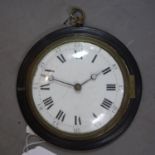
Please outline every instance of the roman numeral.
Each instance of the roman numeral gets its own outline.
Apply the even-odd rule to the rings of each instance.
[[[112,70],[110,69],[112,68],[108,67],[101,72],[104,74],[106,74]]]
[[[109,100],[105,98],[102,103],[101,106],[102,107],[108,110],[109,110],[113,103],[114,102],[112,102]]]
[[[97,115],[94,113],[92,113],[93,117],[96,118],[97,118]]]
[[[56,72],[53,70],[49,69],[45,69],[46,72]]]
[[[81,125],[82,124],[81,119],[80,117],[76,116],[74,116],[74,124],[77,125]]]
[[[62,111],[60,109],[56,116],[56,119],[61,120],[63,122],[65,118],[66,114]]]
[[[46,108],[49,109],[53,106],[53,101],[51,97],[49,97],[45,99],[44,98],[43,102]]]
[[[97,53],[92,60],[91,62],[94,63],[97,57]]]
[[[106,86],[106,90],[109,91],[115,91],[116,89],[116,85],[114,84],[107,84]]]
[[[63,64],[66,60],[62,54],[59,54],[61,55],[57,56],[57,57]]]
[[[82,56],[80,57],[74,57],[77,59],[81,59],[82,61],[83,57]],[[76,50],[74,50],[74,53],[78,53],[78,51]]]
[[[80,128],[76,126],[75,128],[74,126],[74,133],[80,133]]]
[[[47,84],[41,85],[40,88],[42,90],[50,90],[50,84],[49,83]]]

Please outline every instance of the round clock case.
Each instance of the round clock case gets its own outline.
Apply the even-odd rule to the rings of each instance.
[[[110,34],[104,31],[95,28],[87,27],[67,27],[55,31],[49,34],[35,44],[30,50],[24,60],[21,66],[18,74],[17,85],[17,96],[20,108],[25,119],[28,124],[32,129],[36,133],[41,137],[47,141],[51,143],[68,149],[81,150],[91,149],[102,146],[110,142],[115,139],[125,131],[128,127],[132,121],[138,109],[141,97],[142,89],[142,85],[140,73],[136,62],[133,57],[129,51],[120,41]],[[120,109],[116,113],[113,119],[112,119],[105,125],[94,131],[86,133],[81,133],[77,131],[74,133],[70,133],[60,130],[56,127],[48,123],[39,113],[36,107],[35,108],[34,100],[32,96],[32,80],[36,70],[38,64],[45,55],[49,52],[51,47],[53,49],[60,45],[72,42],[72,41],[79,42],[79,41],[94,44],[99,47],[107,51],[113,58],[118,64],[123,75],[124,85],[124,96],[121,103]],[[76,89],[80,88],[76,84]]]

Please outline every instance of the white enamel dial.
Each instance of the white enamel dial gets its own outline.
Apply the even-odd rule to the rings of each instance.
[[[70,133],[87,133],[95,131],[103,127],[112,120],[112,119],[117,113],[121,105],[124,94],[124,82],[122,73],[119,66],[113,57],[106,51],[98,46],[91,43],[81,42],[70,42],[61,45],[49,51],[40,61],[34,74],[32,81],[32,95],[34,102],[35,107],[43,119],[50,125],[59,130]]]

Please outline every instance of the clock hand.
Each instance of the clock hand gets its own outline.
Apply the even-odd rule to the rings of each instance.
[[[73,84],[66,82],[60,80],[55,78],[54,76],[50,76],[49,79],[49,81],[56,81],[62,83],[66,85],[71,86],[73,87],[75,91],[81,91],[82,87],[81,84],[77,83],[73,85]]]
[[[74,85],[67,82],[66,82],[56,79],[53,80],[64,84],[69,85],[73,87]]]
[[[74,85],[67,82],[65,82],[55,78],[56,77],[52,76],[49,78],[49,81],[56,81],[70,86],[74,87]]]
[[[96,80],[96,79],[98,75],[99,74],[92,74],[89,79],[88,79],[81,84],[81,86],[92,80]]]
[[[100,74],[105,70],[103,70],[99,72],[95,74],[96,73],[92,74],[91,74],[90,78],[85,81],[81,84],[81,86],[92,80],[96,80],[96,78],[97,78],[99,74]]]

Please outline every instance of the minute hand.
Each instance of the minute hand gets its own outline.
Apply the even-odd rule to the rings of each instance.
[[[54,81],[58,81],[59,82],[67,85],[74,86],[74,85],[60,80],[56,79],[54,79]]]
[[[74,87],[74,85],[70,83],[66,82],[60,80],[55,78],[56,77],[51,77],[53,78],[49,81],[56,81],[70,86]]]

